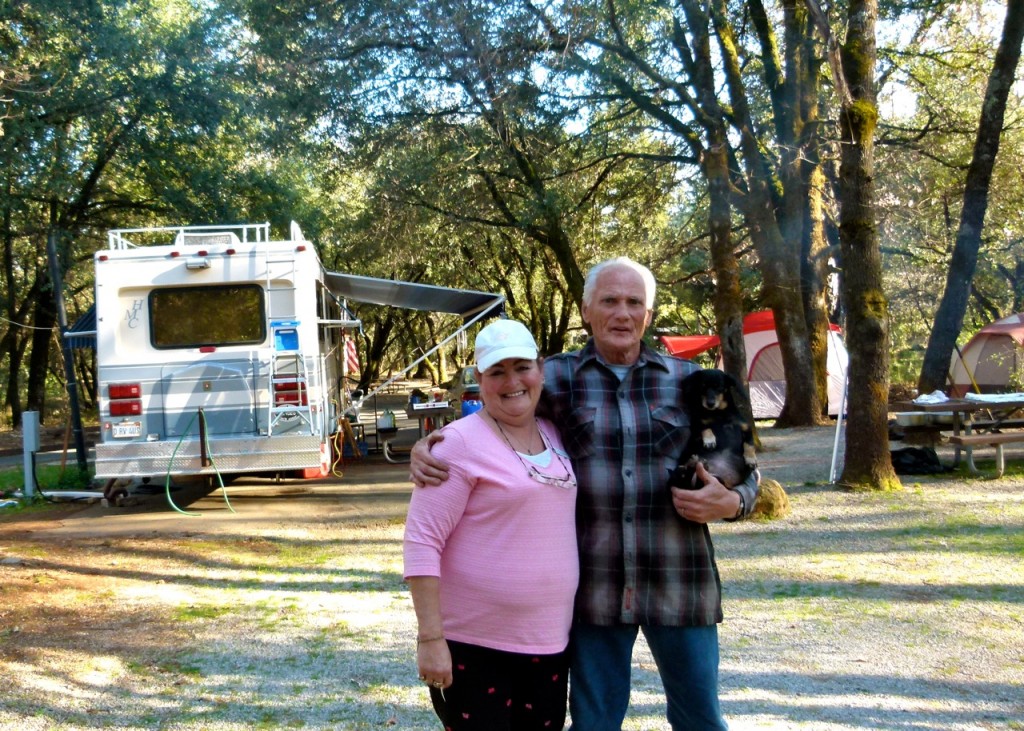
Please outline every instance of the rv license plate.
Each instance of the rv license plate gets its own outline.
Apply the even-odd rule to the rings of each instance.
[[[112,425],[112,434],[113,438],[133,438],[141,436],[141,422],[123,422]]]

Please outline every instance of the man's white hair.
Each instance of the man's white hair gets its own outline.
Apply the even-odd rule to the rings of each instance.
[[[605,270],[618,267],[627,268],[636,272],[642,279],[644,284],[646,309],[653,309],[656,287],[656,283],[653,273],[645,266],[627,257],[621,256],[599,262],[588,271],[585,281],[583,293],[583,304],[589,306],[591,302],[598,277]]]

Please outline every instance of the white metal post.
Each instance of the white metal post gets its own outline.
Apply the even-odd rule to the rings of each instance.
[[[23,495],[30,500],[34,495],[35,485],[33,463],[33,455],[39,448],[39,412],[33,411],[23,411],[22,416],[24,486]]]

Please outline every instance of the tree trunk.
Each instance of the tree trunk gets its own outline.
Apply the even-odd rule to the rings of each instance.
[[[11,337],[10,346],[7,352],[9,363],[7,378],[7,388],[5,404],[11,411],[11,424],[15,429],[21,426],[23,409],[20,397],[20,361],[23,354],[23,348],[19,347],[17,339]]]
[[[988,202],[988,191],[999,146],[1008,96],[1014,81],[1024,38],[1024,0],[1008,0],[1002,36],[989,79],[984,100],[972,159],[967,172],[962,213],[944,292],[936,312],[934,325],[927,345],[918,386],[919,392],[928,393],[945,388],[953,351],[962,328],[971,284],[976,270],[982,230]]]
[[[26,390],[26,409],[38,411],[40,424],[44,422],[46,411],[46,382],[49,371],[50,351],[53,329],[57,322],[56,306],[52,286],[42,291],[35,307],[34,326],[31,337],[32,341]]]
[[[785,38],[785,83],[772,93],[780,151],[779,177],[782,182],[783,198],[780,214],[780,221],[786,242],[799,248],[801,302],[804,315],[815,384],[821,410],[816,416],[824,423],[828,416],[828,377],[827,366],[829,322],[825,293],[827,282],[822,197],[824,178],[820,160],[820,131],[819,105],[821,92],[820,53],[810,13],[800,0],[782,0]]]
[[[748,189],[744,212],[759,255],[766,300],[773,311],[786,378],[786,404],[776,424],[783,426],[819,424],[821,408],[816,389],[806,387],[813,382],[813,369],[800,292],[800,278],[799,246],[788,246],[776,216],[774,201],[771,194],[772,182],[760,149],[747,99],[734,32],[729,22],[725,0],[712,0],[712,13],[734,118],[743,155]]]
[[[385,380],[385,375],[382,371],[383,358],[390,343],[397,323],[396,316],[392,308],[387,308],[381,318],[374,324],[370,338],[363,369],[360,374],[359,387],[363,389],[364,393],[368,393],[371,385],[376,379]]]
[[[72,350],[76,370],[81,388],[83,406],[90,409],[97,406],[97,385],[95,379],[95,349],[82,347]]]
[[[11,425],[16,428],[21,425],[21,416],[24,408],[21,398],[21,363],[30,338],[27,331],[12,324],[0,339],[0,354],[6,355],[9,363],[4,404],[11,410]],[[16,309],[11,301],[7,310],[7,318],[11,323],[23,323],[28,317],[29,303],[39,296],[39,283],[37,279],[28,291],[27,296]]]
[[[888,305],[883,292],[881,258],[876,219],[873,149],[878,114],[875,83],[877,0],[852,0],[849,7],[847,39],[841,50],[842,78],[840,124],[841,138],[840,199],[840,243],[843,270],[842,291],[847,309],[847,334],[850,356],[849,414],[846,435],[845,466],[839,482],[850,487],[877,489],[897,489],[901,486],[892,468],[888,444],[888,397],[889,329]]]
[[[710,210],[710,253],[716,284],[713,303],[716,321],[716,328],[722,347],[724,370],[737,378],[743,386],[747,389],[746,358],[743,336],[743,311],[739,268],[731,236],[731,208],[729,200],[729,183],[724,128],[721,136],[714,140],[705,154],[704,169],[709,184]]]
[[[743,309],[739,266],[732,239],[732,207],[730,193],[729,151],[726,118],[717,97],[713,61],[711,50],[709,17],[695,0],[685,0],[682,4],[692,37],[693,79],[700,114],[698,118],[706,134],[707,145],[704,149],[694,146],[701,159],[703,171],[708,184],[709,206],[710,255],[715,281],[713,305],[717,332],[720,339],[724,370],[736,378],[748,390],[745,346],[743,335]],[[753,425],[753,415],[748,403],[746,418]]]
[[[816,384],[820,395],[823,421],[828,419],[829,397],[828,348],[830,331],[828,291],[829,263],[829,248],[825,233],[822,200],[825,177],[820,165],[815,165],[809,174],[807,190],[807,217],[803,232],[801,274],[801,288]],[[817,160],[817,148],[813,154]]]
[[[714,304],[717,332],[720,339],[724,370],[738,380],[745,393],[749,394],[743,326],[743,308],[739,266],[731,236],[731,209],[729,193],[728,155],[724,127],[709,135],[712,142],[704,157],[704,168],[709,186],[710,253],[716,281]],[[741,406],[747,424],[754,428],[752,405],[748,397]],[[760,448],[761,444],[755,429],[753,436],[755,447]]]
[[[8,321],[6,331],[0,340],[3,344],[2,353],[7,356],[8,364],[5,405],[10,408],[12,424],[15,428],[20,426],[22,408],[19,392],[19,381],[20,363],[19,340],[15,334],[13,324],[16,320],[15,290],[16,286],[14,247],[14,235],[12,229],[12,213],[10,205],[3,205],[3,248],[2,252],[3,274],[6,295],[4,312]],[[12,189],[11,172],[7,170],[5,176],[5,192],[7,199],[11,200]]]

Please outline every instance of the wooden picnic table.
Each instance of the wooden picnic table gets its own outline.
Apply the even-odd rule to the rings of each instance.
[[[934,402],[902,401],[893,404],[893,412],[901,413],[952,414],[951,428],[953,433],[949,440],[955,447],[954,466],[959,464],[961,448],[966,456],[968,467],[972,474],[982,476],[986,474],[976,467],[973,457],[973,448],[981,446],[994,447],[996,451],[996,473],[990,477],[1002,476],[1005,468],[1003,445],[1015,443],[1024,443],[1024,430],[1019,429],[1022,423],[1011,418],[1024,407],[1024,393],[983,396],[972,398],[957,398]]]

